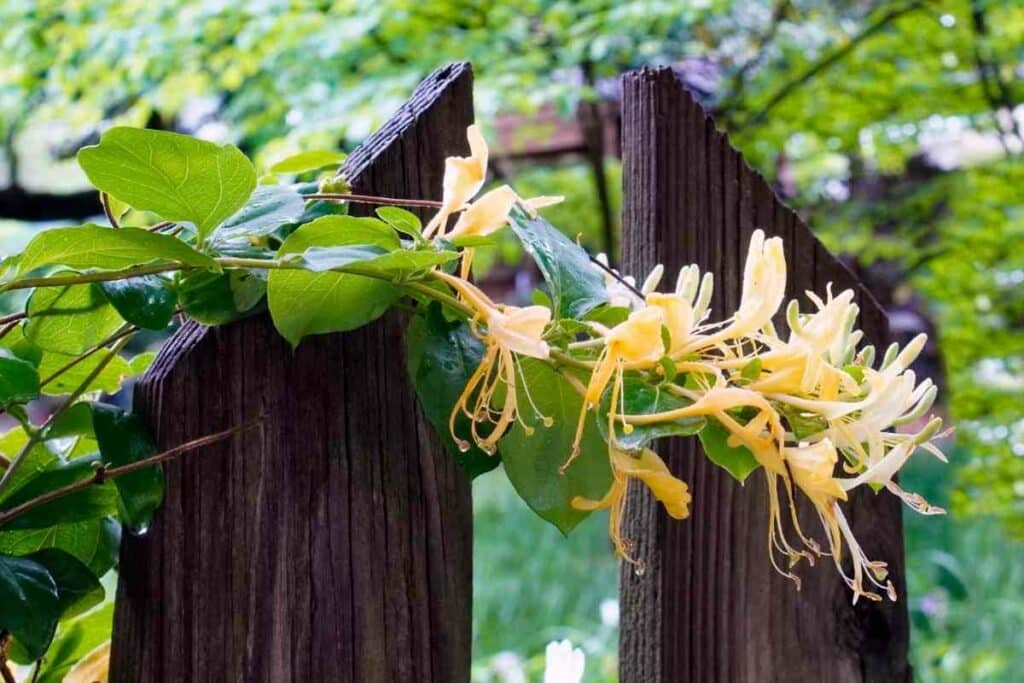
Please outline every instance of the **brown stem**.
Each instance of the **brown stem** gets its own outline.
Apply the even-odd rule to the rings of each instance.
[[[147,229],[150,232],[159,232],[176,224],[170,221],[163,221],[152,226]]]
[[[407,206],[433,208],[438,208],[442,207],[442,202],[433,200],[400,198],[392,198],[368,195],[344,193],[316,193],[301,195],[306,199],[314,200],[347,201],[359,203],[382,205]]]
[[[17,322],[22,320],[27,317],[27,313],[23,312],[17,312],[4,316],[0,317],[0,325],[5,325],[12,322]]]
[[[102,465],[98,467],[92,476],[69,485],[45,493],[7,510],[0,514],[0,528],[15,518],[37,507],[93,485],[99,485],[109,479],[116,478],[149,467],[154,466],[188,451],[224,440],[230,437],[258,426],[259,418],[244,424],[186,442],[148,458],[116,467],[108,468]]]
[[[594,257],[590,255],[590,261],[602,270],[610,275],[642,300],[646,298],[641,291],[627,281],[617,272]]]
[[[109,195],[105,192],[100,192],[100,201],[105,214],[109,222],[114,229],[120,228],[119,220],[114,216],[110,201]]]

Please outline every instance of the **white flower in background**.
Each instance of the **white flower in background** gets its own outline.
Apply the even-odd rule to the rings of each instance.
[[[491,661],[491,668],[496,676],[496,680],[500,683],[527,683],[527,680],[522,661],[519,655],[513,652],[506,651],[496,654]]]
[[[546,648],[546,662],[543,683],[581,683],[585,667],[585,656],[581,649],[571,647],[572,643],[568,640],[550,642]]]
[[[610,306],[623,307],[634,309],[643,306],[643,300],[635,292],[636,280],[631,276],[624,276],[621,281],[618,276],[618,271],[610,268],[608,259],[606,254],[600,252],[595,258],[604,268],[595,264],[594,268],[600,272],[604,278]]]
[[[601,621],[604,626],[613,628],[618,627],[620,619],[620,608],[618,600],[614,599],[606,599],[601,602],[599,608]]]

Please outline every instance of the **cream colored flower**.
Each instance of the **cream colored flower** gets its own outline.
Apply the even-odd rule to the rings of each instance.
[[[576,496],[571,502],[574,508],[582,510],[594,510],[609,509],[609,535],[619,556],[629,562],[636,564],[629,551],[629,543],[622,538],[621,529],[630,479],[635,478],[644,483],[670,516],[676,519],[683,519],[689,516],[690,494],[686,483],[672,475],[662,459],[650,449],[642,449],[639,454],[634,455],[613,447],[609,450],[613,477],[612,485],[604,497],[597,501]]]
[[[107,683],[109,675],[109,664],[111,645],[111,641],[108,640],[81,658],[63,678],[64,683]]]
[[[489,151],[478,126],[475,124],[468,126],[467,135],[471,153],[468,157],[448,157],[445,162],[445,171],[443,179],[443,195],[441,208],[424,229],[424,237],[430,237],[439,229],[443,230],[449,216],[455,212],[461,210],[480,190],[486,178]]]
[[[440,271],[434,271],[436,276],[450,285],[476,311],[472,326],[486,346],[482,360],[468,381],[454,407],[449,420],[449,429],[458,446],[465,451],[470,443],[456,435],[456,420],[460,412],[469,418],[472,440],[489,455],[496,452],[498,442],[518,417],[517,354],[547,360],[551,350],[542,337],[545,329],[551,319],[551,311],[542,305],[523,308],[495,304],[480,290],[465,280]],[[493,428],[488,435],[479,434],[478,425],[485,422],[493,423]],[[484,323],[486,331],[477,331],[476,323]],[[504,387],[504,397],[498,397]]]

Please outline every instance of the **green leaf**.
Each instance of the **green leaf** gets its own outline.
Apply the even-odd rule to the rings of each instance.
[[[97,578],[85,564],[67,552],[54,548],[47,548],[34,553],[28,558],[46,567],[57,587],[59,611],[62,619],[75,617],[103,602],[105,593]]]
[[[56,583],[45,566],[31,559],[0,555],[0,630],[6,630],[12,633],[31,659],[39,658],[44,654],[54,636],[60,614],[60,605]]]
[[[581,318],[590,311],[608,301],[603,277],[591,263],[587,253],[578,245],[542,218],[532,218],[518,205],[513,207],[509,218],[511,227],[544,276],[555,304],[555,312],[558,317]]]
[[[412,250],[401,249],[389,252],[381,247],[373,245],[355,245],[338,247],[313,247],[302,253],[302,262],[307,269],[315,272],[342,271],[349,266],[358,266],[358,271],[378,273],[383,276],[399,276],[426,270],[452,261],[459,258],[459,253],[452,251]]]
[[[265,291],[265,282],[252,272],[244,270],[233,270],[221,273],[197,272],[180,274],[177,286],[179,301],[184,312],[201,323],[209,325],[222,325],[237,319],[252,309],[262,298]]]
[[[740,376],[744,379],[752,382],[757,380],[760,376],[762,368],[762,361],[760,357],[755,357],[750,361],[741,369]]]
[[[476,369],[483,355],[483,345],[470,331],[465,322],[450,323],[444,319],[439,306],[431,305],[424,316],[413,316],[406,333],[407,367],[425,415],[460,467],[472,478],[495,468],[501,461],[497,455],[489,455],[473,444],[466,452],[457,447],[449,429],[449,419],[456,402],[471,375]],[[456,420],[456,430],[461,434],[469,434],[469,420],[461,413]]]
[[[177,301],[177,295],[166,278],[155,275],[141,276],[99,283],[100,287],[111,304],[126,321],[144,329],[163,330],[170,323]]]
[[[158,452],[148,429],[140,417],[109,405],[92,403],[93,425],[103,462],[115,467],[132,463],[154,455]],[[164,485],[162,470],[157,464],[116,478],[114,482],[119,494],[119,509],[122,522],[135,532],[142,532],[148,525],[153,513],[163,501]]]
[[[346,155],[340,152],[327,150],[308,150],[288,157],[274,164],[269,169],[271,173],[280,174],[295,174],[317,170],[327,167],[337,167],[345,160]]]
[[[77,662],[111,639],[114,611],[114,602],[109,599],[105,605],[73,620],[60,625],[58,633],[44,660],[36,683],[61,683]]]
[[[95,576],[102,576],[116,564],[121,536],[121,526],[113,517],[102,518],[68,523],[40,529],[0,532],[0,553],[19,556],[28,555],[47,548],[55,548],[65,551],[86,565]]]
[[[99,351],[70,367],[43,386],[44,393],[57,395],[69,393],[77,389],[106,357],[107,352]],[[126,360],[119,355],[115,355],[85,388],[85,391],[101,391],[112,394],[119,390],[123,381],[136,374]],[[43,357],[39,366],[40,377],[45,381],[71,362],[75,360],[75,355],[47,352]]]
[[[270,234],[281,226],[298,220],[303,214],[305,207],[305,200],[292,186],[259,186],[244,207],[224,222],[215,232],[213,238],[216,244],[262,236]]]
[[[84,148],[77,153],[78,162],[94,186],[139,210],[151,211],[170,221],[191,223],[196,227],[198,243],[202,243],[211,230],[237,211],[246,203],[256,186],[256,171],[248,159],[233,145],[223,146],[176,133],[114,126],[103,134],[98,145]]]
[[[21,359],[5,348],[0,348],[0,406],[6,406],[16,403],[24,403],[37,397],[40,391],[38,370],[29,362]]]
[[[671,436],[689,436],[697,433],[705,427],[707,421],[703,416],[682,417],[670,422],[647,425],[632,425],[632,430],[626,433],[621,422],[617,421],[615,427],[615,438],[622,448],[628,450],[638,450],[646,446],[655,439]],[[692,402],[670,394],[667,390],[649,384],[639,377],[626,377],[623,383],[623,394],[621,398],[626,414],[650,414],[672,410],[690,405]],[[602,419],[597,421],[603,438],[608,439],[607,419]],[[606,392],[602,405],[602,415],[608,414],[611,392]]]
[[[390,225],[396,230],[404,234],[417,238],[421,236],[422,230],[422,223],[416,214],[402,208],[393,206],[383,206],[376,209],[376,214],[384,221]]]
[[[570,457],[577,423],[582,407],[582,399],[569,383],[547,364],[533,359],[522,358],[522,376],[518,383],[520,417],[534,432],[530,436],[521,424],[516,424],[500,442],[499,448],[507,475],[518,493],[538,515],[566,533],[590,513],[571,507],[571,500],[577,496],[599,500],[606,494],[612,482],[607,445],[601,435],[593,412],[588,413],[585,423],[580,454],[563,475],[559,470]],[[536,415],[526,396],[527,389],[540,413],[553,421],[551,427],[545,427],[543,419]]]
[[[137,355],[128,362],[133,375],[141,375],[151,366],[157,355],[156,352],[151,351],[147,351]]]
[[[490,236],[478,235],[462,235],[447,241],[451,244],[458,247],[484,247],[495,246],[499,244],[497,240]]]
[[[24,332],[25,324],[23,323],[11,329],[4,337],[0,338],[0,347],[8,350],[15,356],[37,367],[44,352],[25,337]]]
[[[208,256],[197,251],[183,241],[169,235],[152,233],[144,229],[128,227],[117,229],[88,224],[80,227],[55,228],[38,233],[26,247],[19,265],[19,274],[24,274],[41,267],[60,266],[84,270],[97,270],[118,271],[153,262],[188,265],[203,268],[216,268],[216,263]]]
[[[0,495],[0,503],[23,484],[40,473],[53,467],[58,461],[57,457],[48,449],[41,444],[36,444],[29,451],[23,460],[21,466],[11,475],[4,493]],[[19,455],[28,441],[28,436],[22,428],[18,425],[0,436],[0,451],[8,460],[12,460]]]
[[[760,466],[753,454],[744,446],[733,447],[728,445],[729,431],[717,421],[709,418],[705,427],[700,431],[698,435],[705,453],[709,460],[726,470],[739,482],[743,483],[750,473]]]
[[[310,273],[299,270],[273,270],[268,277],[268,304],[276,329],[295,347],[304,336],[355,329],[381,316],[400,295],[400,290],[390,283],[367,277],[335,272]],[[279,255],[302,254],[314,247],[338,247],[354,245],[373,245],[389,250],[399,249],[401,243],[392,229],[380,220],[345,216],[326,216],[300,227],[283,242],[279,250]]]
[[[110,481],[102,484],[89,486],[41,505],[13,519],[0,529],[4,531],[30,529],[39,529],[111,516],[118,513],[118,493]],[[48,492],[89,478],[94,475],[94,466],[100,462],[96,455],[74,459],[66,463],[56,461],[47,468],[28,479],[23,485],[4,497],[0,509],[8,510]]]
[[[25,327],[25,335],[35,345],[45,350],[68,354],[79,354],[108,336],[123,323],[123,319],[110,304],[100,288],[91,283],[66,286],[38,288],[32,294],[27,305],[28,320]]]

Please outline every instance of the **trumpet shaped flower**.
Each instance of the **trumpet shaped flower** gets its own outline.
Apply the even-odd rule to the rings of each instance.
[[[443,178],[443,186],[442,205],[437,213],[428,223],[424,230],[424,236],[429,237],[439,230],[443,229],[450,215],[460,210],[479,192],[486,178],[489,152],[487,145],[478,126],[474,124],[468,127],[467,136],[471,152],[469,156],[463,157],[452,156],[445,159],[445,170]]]
[[[547,360],[551,350],[542,335],[551,318],[551,311],[544,306],[515,307],[496,304],[480,290],[465,280],[436,270],[436,276],[449,284],[474,310],[473,329],[486,346],[482,360],[468,381],[454,407],[449,419],[449,430],[461,450],[468,450],[470,443],[456,434],[456,420],[460,413],[469,418],[472,440],[485,452],[492,454],[496,451],[498,442],[518,417],[517,355]],[[481,434],[477,425],[488,421],[494,426],[488,435]],[[486,329],[479,332],[478,323],[482,323]]]
[[[637,564],[630,554],[630,543],[623,538],[621,532],[630,479],[636,479],[642,482],[663,505],[667,513],[675,519],[683,519],[689,516],[689,506],[691,499],[687,484],[673,475],[660,457],[649,449],[642,449],[637,455],[615,448],[609,450],[613,478],[612,485],[604,497],[599,500],[593,500],[577,496],[570,502],[574,508],[582,510],[594,510],[609,509],[609,535],[619,556],[630,563]]]

